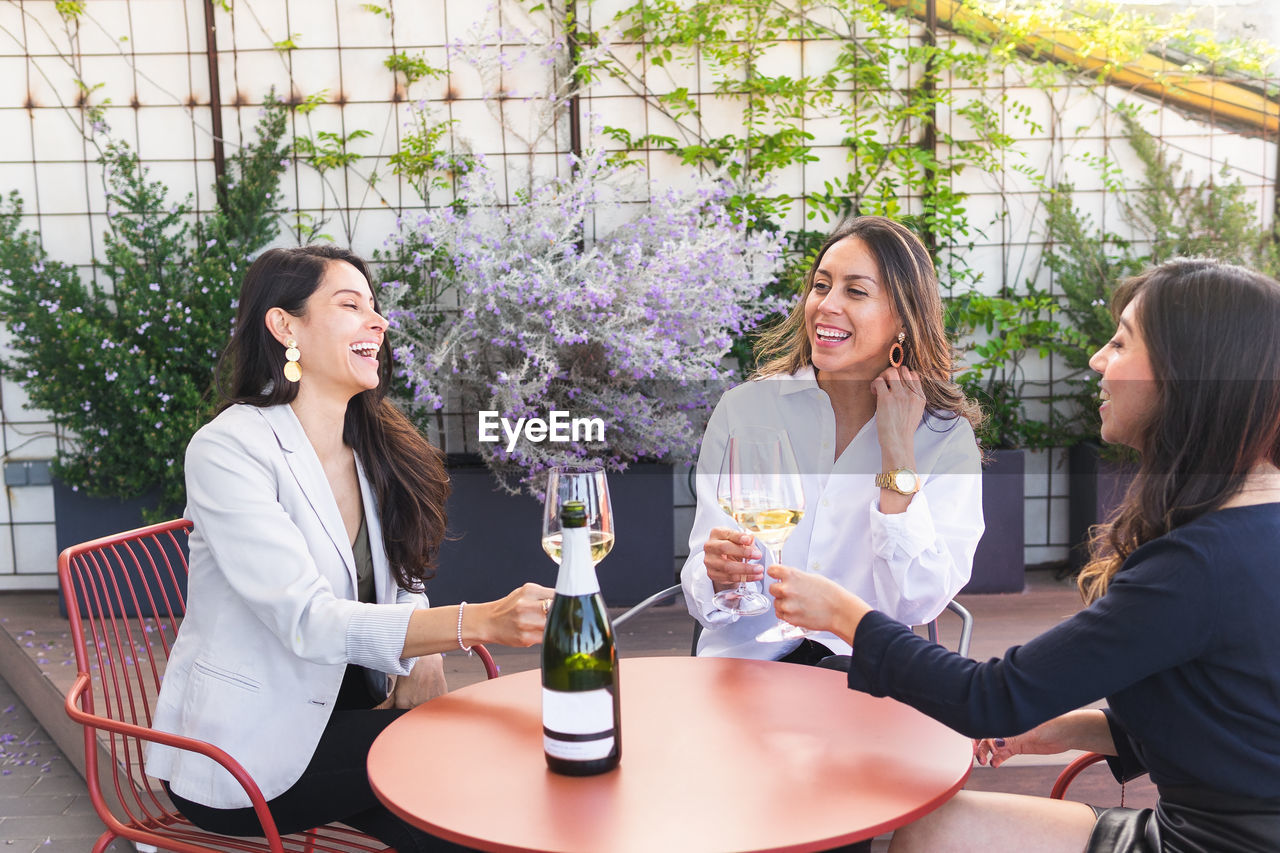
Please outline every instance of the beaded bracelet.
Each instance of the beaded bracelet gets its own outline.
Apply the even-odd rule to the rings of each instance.
[[[463,612],[466,602],[462,600],[458,606],[457,637],[458,644],[461,650],[471,654],[471,646],[465,645],[463,641],[462,625],[463,623]]]

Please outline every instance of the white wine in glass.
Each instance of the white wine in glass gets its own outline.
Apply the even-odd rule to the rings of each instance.
[[[592,530],[589,533],[590,553],[593,564],[597,564],[610,553],[614,543],[614,533]],[[562,533],[557,532],[552,534],[544,535],[542,539],[542,550],[558,564],[561,562],[562,552]]]
[[[560,524],[561,509],[564,503],[574,501],[582,502],[586,509],[592,565],[599,563],[612,549],[615,539],[614,523],[606,474],[602,467],[556,467],[549,472],[544,502],[542,548],[558,565],[561,561],[563,535]]]
[[[743,528],[755,534],[756,538],[768,547],[774,564],[781,563],[783,546],[803,517],[805,505],[800,475],[792,447],[785,433],[768,429],[771,434],[756,439],[755,452],[759,458],[754,468],[761,473],[744,480],[744,493],[732,499],[735,518]],[[762,642],[778,642],[807,636],[808,632],[779,619],[775,625],[758,634],[756,640]]]
[[[761,427],[746,427],[735,430],[730,436],[723,463],[717,497],[721,505],[743,530],[751,533],[769,550],[777,552],[803,516],[804,502],[798,469],[787,437],[779,431]],[[769,598],[743,582],[734,589],[718,592],[714,600],[720,609],[745,615],[756,615],[766,612],[770,606]]]

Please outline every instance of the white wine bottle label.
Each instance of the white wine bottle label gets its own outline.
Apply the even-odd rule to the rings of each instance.
[[[616,737],[614,726],[614,696],[607,688],[573,693],[543,688],[544,751],[550,756],[564,760],[577,761],[589,761],[607,757],[613,750]]]

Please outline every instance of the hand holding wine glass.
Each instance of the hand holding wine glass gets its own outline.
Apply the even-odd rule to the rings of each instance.
[[[560,565],[563,539],[560,518],[563,505],[571,500],[583,503],[586,509],[592,561],[597,565],[611,550],[615,540],[613,517],[606,474],[602,467],[558,467],[550,470],[545,493],[542,536],[542,548],[556,563]]]
[[[745,465],[736,490],[731,497],[734,518],[770,550],[773,564],[782,563],[782,547],[803,517],[805,506],[803,490],[797,462],[789,440],[784,432],[754,426],[741,432],[742,449],[738,452]],[[777,624],[757,635],[756,640],[762,642],[777,642],[807,636],[805,630],[779,620]]]
[[[775,562],[783,544],[799,522],[804,513],[804,498],[795,458],[786,435],[776,430],[762,427],[746,427],[737,430],[730,436],[722,482],[728,479],[727,502],[729,512],[738,524],[774,554]],[[743,597],[744,583],[737,589],[717,594],[717,604],[727,609],[721,602],[722,597],[731,604]],[[768,610],[768,599],[759,593],[746,590],[764,605],[747,611],[738,608],[735,612],[754,614]],[[724,506],[726,496],[722,487],[719,498]]]
[[[744,469],[744,440],[735,434],[730,436],[722,461],[717,487],[717,502],[727,515],[736,519],[733,503],[733,493],[741,491],[739,487]],[[739,579],[735,587],[717,592],[713,598],[714,603],[721,610],[742,616],[763,614],[770,608],[769,599],[761,593],[755,583]],[[723,534],[723,530],[715,529],[712,535]],[[743,563],[743,570],[750,568],[750,564]]]

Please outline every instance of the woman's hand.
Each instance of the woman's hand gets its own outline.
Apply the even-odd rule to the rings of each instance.
[[[831,632],[852,644],[852,638],[862,617],[871,609],[863,600],[828,578],[790,567],[776,564],[769,568],[768,574],[777,580],[769,589],[775,600],[775,612],[780,619],[805,629]]]
[[[526,647],[542,641],[548,607],[554,595],[554,589],[532,583],[527,583],[499,600],[478,605],[467,605],[463,614],[462,635],[467,645],[477,642],[490,642],[515,647]]]
[[[409,675],[396,677],[391,694],[376,707],[380,709],[410,709],[448,692],[441,655],[434,654],[418,658]]]
[[[745,561],[760,558],[761,552],[754,545],[754,538],[750,533],[717,527],[712,529],[703,549],[703,558],[707,573],[718,591],[729,588],[741,582],[756,582],[763,580],[763,568]]]
[[[887,470],[903,467],[914,468],[914,435],[922,420],[925,408],[925,398],[923,386],[917,373],[904,367],[888,367],[872,382],[871,389],[876,398],[877,433],[882,452],[882,462]]]
[[[981,739],[974,742],[974,755],[979,764],[998,767],[1014,755],[1024,754],[1051,755],[1074,749],[1080,749],[1113,755],[1116,749],[1102,711],[1088,709],[1070,712],[1050,720],[1022,734],[1010,737]]]

